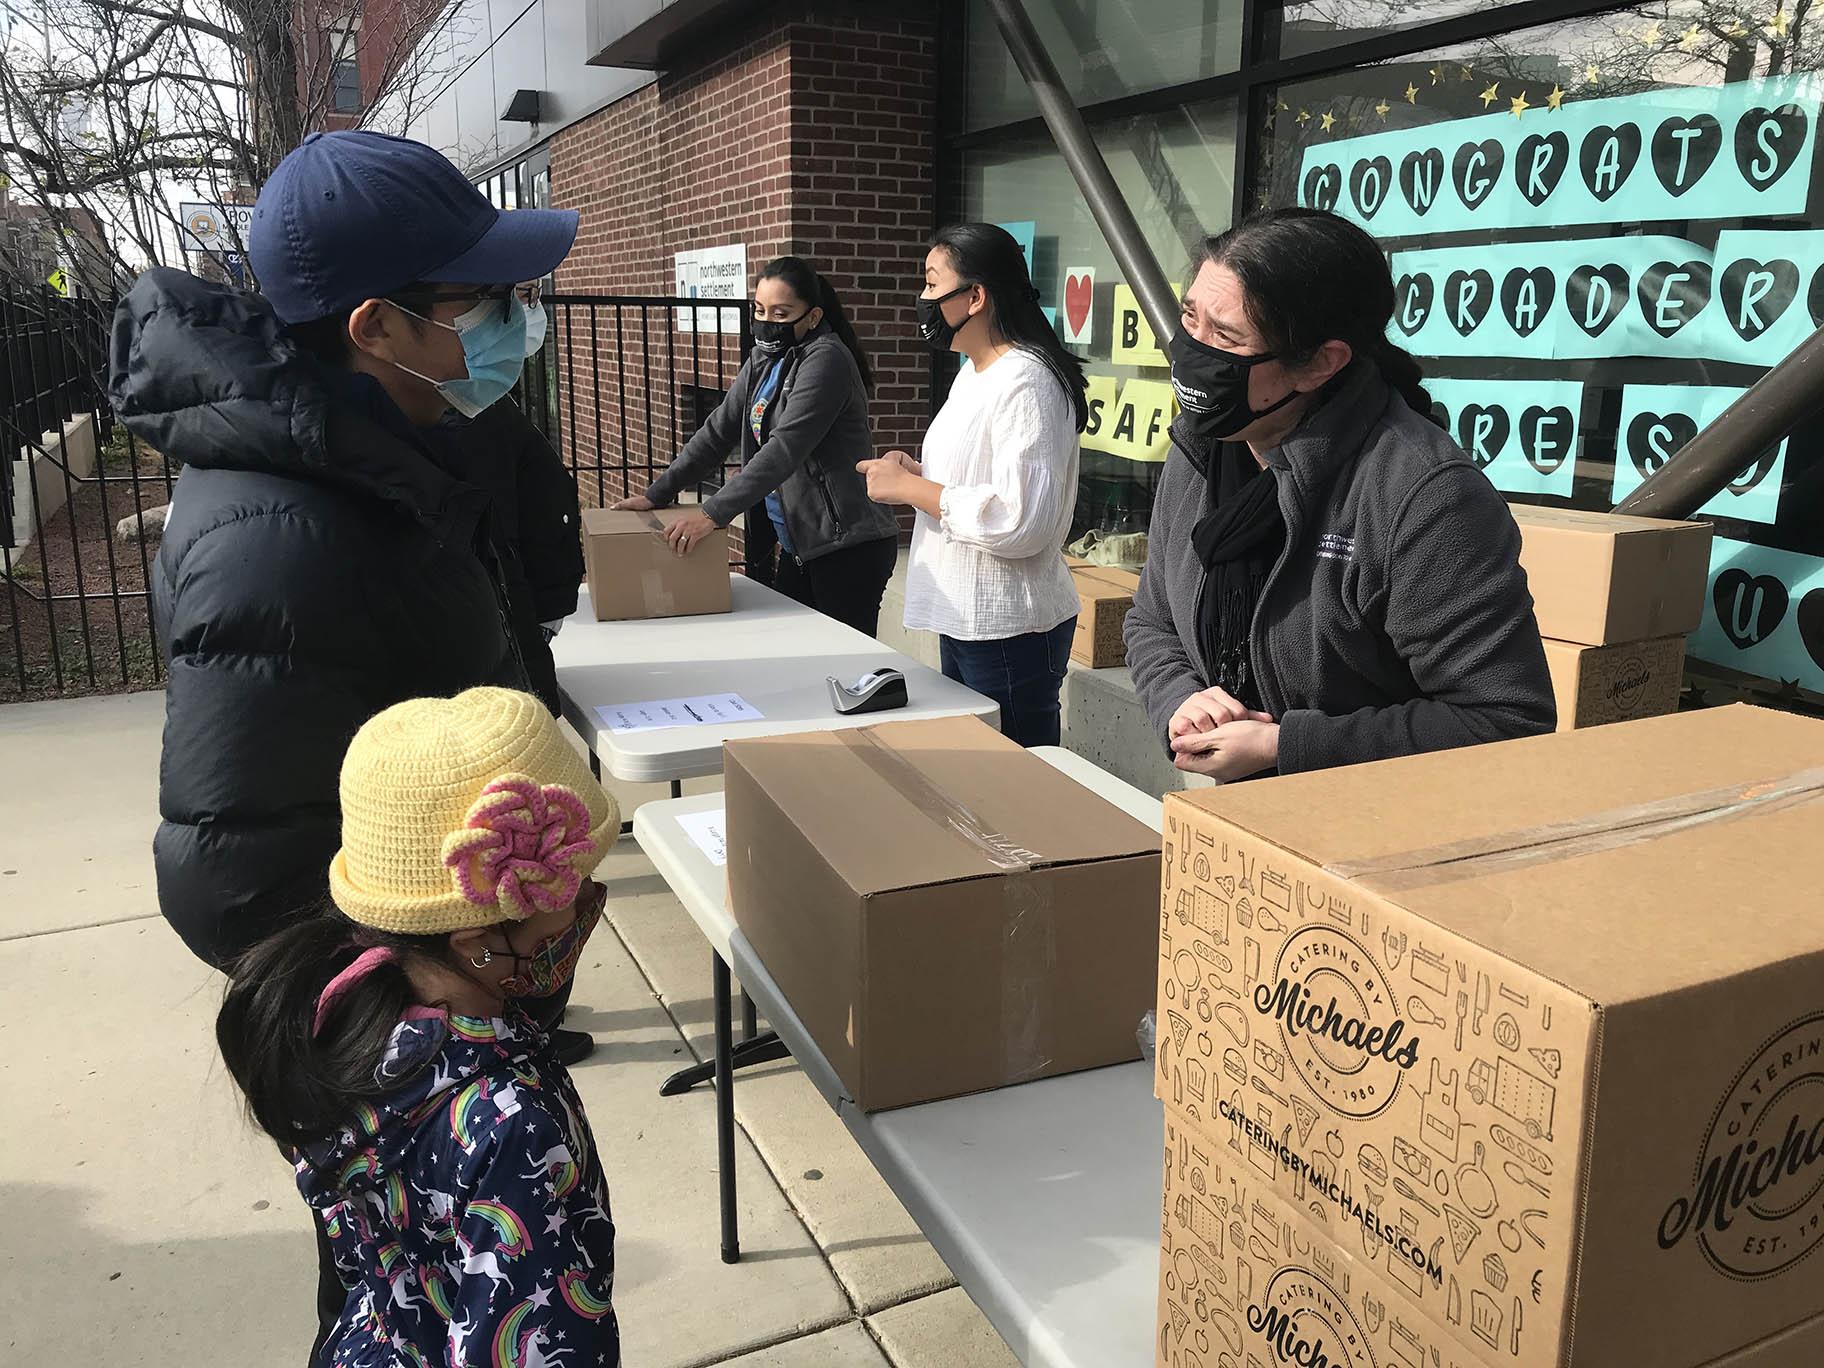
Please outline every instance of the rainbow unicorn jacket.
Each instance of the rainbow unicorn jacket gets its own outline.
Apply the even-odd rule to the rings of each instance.
[[[420,1368],[614,1368],[620,1361],[617,1323],[611,1304],[614,1231],[601,1166],[573,1084],[533,1023],[518,1014],[507,1020],[424,1014],[399,1023],[379,1071],[383,1080],[405,1080],[378,1108],[363,1104],[346,1129],[298,1153],[298,1186],[327,1231],[349,1296],[340,1320],[320,1352],[316,1368]]]

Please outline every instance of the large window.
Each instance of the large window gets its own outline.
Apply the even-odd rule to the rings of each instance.
[[[329,106],[331,112],[339,114],[356,114],[362,112],[363,104],[359,66],[360,20],[352,17],[346,24],[331,31],[329,37],[330,57]]]
[[[1400,297],[1392,336],[1422,360],[1438,418],[1510,499],[1611,508],[1824,321],[1819,120],[1824,113],[1824,24],[1787,0],[1663,0],[1629,6],[1417,0],[1258,0],[1211,6],[1197,33],[1196,6],[1164,5],[1156,41],[1111,40],[1129,6],[1035,0],[1036,19],[1167,276],[1179,278],[1198,235],[1226,227],[1236,206],[1323,205],[1361,224],[1388,250]],[[944,213],[1031,227],[1037,284],[1070,343],[1088,359],[1107,416],[1166,377],[1110,255],[1049,137],[1032,133],[1030,97],[1008,85],[1009,60],[982,52],[994,32],[983,5],[970,0],[967,120],[952,139],[960,170]],[[1725,687],[1824,696],[1824,421],[1813,421],[1753,460],[1701,512],[1717,532],[1705,621],[1689,644],[1697,673]],[[1089,433],[1078,528],[1143,529],[1160,450],[1147,446],[1151,422]],[[1091,323],[1079,334],[1069,307],[1089,298]]]

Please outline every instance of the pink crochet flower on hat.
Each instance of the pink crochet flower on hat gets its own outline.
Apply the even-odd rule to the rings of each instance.
[[[442,858],[462,896],[482,907],[500,906],[512,917],[524,920],[539,911],[560,909],[575,900],[583,878],[576,863],[596,851],[597,843],[590,837],[590,813],[578,794],[562,784],[541,785],[523,774],[506,774],[488,784],[467,815],[463,828],[446,836]]]

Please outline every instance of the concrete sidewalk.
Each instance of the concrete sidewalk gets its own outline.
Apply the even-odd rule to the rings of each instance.
[[[0,707],[0,745],[10,781],[0,805],[0,980],[8,985],[0,1028],[0,1086],[21,1114],[0,1145],[0,1271],[16,1310],[1,1336],[7,1361],[23,1364],[184,1363],[195,1366],[301,1363],[313,1330],[314,1255],[307,1217],[286,1165],[243,1117],[213,1048],[212,1023],[220,986],[158,917],[150,860],[163,695],[141,695]],[[652,1368],[732,1362],[750,1368],[1011,1366],[1014,1360],[796,1067],[786,1062],[744,1075],[737,1092],[743,1263],[719,1262],[712,1092],[661,1100],[658,1081],[708,1048],[710,952],[675,900],[630,839],[604,865],[613,928],[596,934],[578,977],[571,1022],[597,1034],[598,1052],[575,1072],[610,1180],[618,1232],[616,1301],[628,1365]],[[660,794],[633,789],[619,795],[627,805]]]

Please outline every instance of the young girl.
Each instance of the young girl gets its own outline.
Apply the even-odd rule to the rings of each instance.
[[[348,1295],[340,1318],[312,1354],[315,1368],[374,1368],[403,1364],[536,1368],[592,1368],[619,1363],[618,1327],[611,1304],[614,1230],[600,1163],[573,1084],[519,1001],[550,995],[568,981],[603,908],[605,890],[589,878],[618,834],[619,813],[535,697],[487,687],[446,699],[418,699],[383,710],[356,733],[340,773],[343,844],[328,870],[334,906],[307,915],[261,942],[237,965],[217,1025],[218,1044],[255,1120],[294,1160],[300,1189],[332,1244]]]
[[[925,288],[916,305],[921,333],[933,350],[962,352],[967,361],[927,433],[920,462],[900,450],[862,465],[872,499],[917,509],[906,582],[905,627],[939,634],[943,673],[998,702],[1003,733],[1024,746],[1057,745],[1060,735],[1060,696],[1079,604],[1062,552],[1076,503],[1080,434],[1088,417],[1083,364],[1064,349],[1041,309],[1019,244],[1006,230],[990,224],[961,224],[940,232],[926,259]]]

